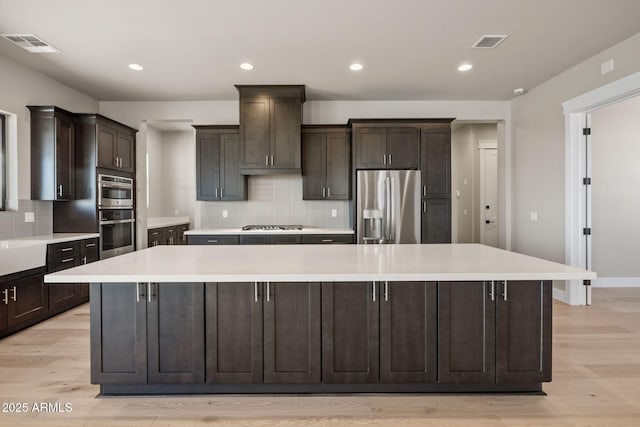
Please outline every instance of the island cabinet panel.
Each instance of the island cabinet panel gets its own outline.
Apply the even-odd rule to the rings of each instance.
[[[435,383],[437,379],[437,317],[436,282],[383,282],[382,286],[380,303],[380,381],[384,383]]]
[[[379,286],[370,282],[334,282],[322,284],[322,378],[324,383],[379,383]]]
[[[264,383],[295,384],[309,384],[320,383],[321,379],[321,283],[272,283],[265,285],[265,295],[263,299],[264,315]]]
[[[262,326],[263,308],[261,287],[256,283],[205,283],[206,377],[206,383],[236,384],[241,383],[263,383],[263,330]]]
[[[495,303],[492,299],[490,282],[447,282],[438,284],[438,305],[439,323],[438,330],[439,368],[439,382],[444,383],[460,383],[464,384],[495,383]]]
[[[96,384],[141,384],[147,382],[147,330],[146,326],[147,310],[147,284],[126,283],[108,284],[92,283],[90,291],[91,341],[91,383]]]
[[[147,307],[148,345],[148,383],[204,383],[204,285],[200,283],[196,284],[174,283],[150,284],[151,294]]]
[[[499,293],[496,297],[498,302],[497,327],[497,383],[517,383],[551,381],[551,312],[552,308],[551,287],[551,281],[518,281],[516,282],[496,282],[496,292],[500,288]]]

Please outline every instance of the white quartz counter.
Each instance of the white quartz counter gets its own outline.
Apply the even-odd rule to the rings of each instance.
[[[168,227],[190,223],[190,218],[186,216],[178,216],[176,217],[153,217],[147,219],[147,229],[159,228]]]
[[[486,280],[583,280],[596,278],[595,273],[557,263],[477,244],[434,244],[430,245],[299,245],[201,246],[158,246],[47,275],[44,280],[49,283],[120,282],[260,282],[358,281],[423,281]]]
[[[185,232],[186,235],[242,235],[244,234],[249,235],[258,234],[263,235],[286,234],[292,235],[311,234],[354,234],[353,229],[341,228],[331,228],[309,227],[304,227],[300,230],[243,230],[239,227],[237,228],[221,228],[199,229],[190,230]]]

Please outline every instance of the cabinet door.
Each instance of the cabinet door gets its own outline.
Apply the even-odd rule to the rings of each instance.
[[[173,245],[177,244],[176,241],[177,229],[174,225],[170,227],[166,227],[162,229],[162,240],[161,244],[164,245]]]
[[[247,177],[240,174],[239,169],[239,134],[220,134],[220,162],[219,166],[220,170],[220,199],[229,201],[234,200],[247,200],[247,195],[246,189],[247,181]]]
[[[498,383],[523,383],[551,381],[551,281],[515,281],[511,282],[497,282],[501,292],[497,297],[497,371],[496,375]]]
[[[135,134],[131,133],[132,132],[122,130],[117,132],[117,139],[116,154],[119,160],[119,169],[120,169],[126,172],[134,172],[135,168]]]
[[[326,163],[327,159],[326,143],[327,135],[322,133],[305,133],[302,137],[303,185],[303,200],[323,200],[326,196],[326,185],[325,181],[326,175]]]
[[[163,234],[161,228],[155,228],[157,229],[152,229],[148,230],[148,241],[147,246],[150,247],[157,246],[161,244]]]
[[[205,287],[206,373],[206,382],[227,384],[238,383],[263,383],[263,345],[262,300],[259,290],[260,286],[255,283],[206,283]]]
[[[451,243],[451,204],[450,199],[423,199],[422,204],[422,213],[421,217],[422,223],[421,225],[422,243]]]
[[[264,383],[288,383],[307,384],[320,383],[321,377],[321,330],[320,283],[269,283],[265,290],[264,309]]]
[[[336,200],[350,200],[350,150],[349,135],[346,133],[327,133],[326,140],[326,176],[325,185],[327,188],[326,192],[327,199]]]
[[[323,383],[377,383],[379,378],[379,290],[376,284],[364,282],[337,282],[322,284],[322,375]]]
[[[147,382],[147,330],[146,326],[147,318],[147,285],[132,283],[110,283],[106,284],[92,283],[90,287],[91,355],[91,384],[138,384]]]
[[[301,169],[301,133],[302,111],[301,103],[299,98],[284,98],[272,98],[270,104],[270,131],[271,139],[270,152],[273,157],[271,167],[282,169]]]
[[[267,245],[271,243],[271,237],[268,235],[240,235],[239,243],[242,245]]]
[[[9,327],[30,322],[42,318],[47,315],[48,297],[47,288],[43,281],[44,276],[41,274],[9,282],[8,287],[9,304],[8,309],[8,323]]]
[[[355,167],[365,169],[370,168],[386,168],[386,148],[387,132],[386,128],[376,128],[358,127],[355,131],[355,144],[356,154]]]
[[[386,155],[387,153],[386,167],[392,169],[419,169],[420,151],[419,129],[415,128],[401,127],[403,128],[388,128],[387,133],[387,144]]]
[[[236,245],[240,244],[238,235],[188,235],[187,240],[189,245]]]
[[[422,181],[422,197],[450,197],[451,191],[450,183],[451,177],[451,157],[450,130],[422,130],[421,137],[421,159]]]
[[[98,240],[96,237],[91,239],[87,239],[81,240],[80,245],[80,254],[81,264],[87,264],[99,260]]]
[[[437,322],[436,313],[437,307],[435,282],[384,282],[380,304],[380,381],[387,383],[435,383],[437,379]]]
[[[187,243],[187,237],[184,233],[189,230],[189,224],[178,225],[178,244],[182,245],[186,245]]]
[[[270,243],[273,244],[300,244],[301,240],[300,235],[272,235],[270,238]]]
[[[9,327],[8,321],[8,313],[9,293],[8,286],[0,283],[0,299],[1,297],[0,304],[0,335]]]
[[[240,169],[261,169],[268,168],[270,164],[270,129],[269,98],[258,98],[240,99]]]
[[[55,200],[73,200],[75,197],[75,130],[73,120],[69,117],[56,114],[55,118],[56,138],[56,196]]]
[[[72,284],[52,284],[48,286],[48,307],[49,311],[59,311],[73,306],[77,304],[81,298],[81,290],[80,285]]]
[[[113,169],[117,168],[116,161],[117,130],[103,123],[97,123],[97,151],[98,159],[97,163],[98,167]]]
[[[439,382],[444,383],[469,384],[487,384],[494,383],[496,374],[495,367],[495,293],[491,294],[491,282],[439,282],[438,287],[438,350]]]
[[[208,201],[219,200],[220,174],[219,176],[220,160],[220,134],[203,134],[197,135],[196,146],[196,174],[197,200]]]
[[[204,382],[204,285],[200,283],[189,284],[185,283],[161,283],[150,285],[152,291],[151,300],[148,304],[147,326],[148,330],[148,383],[153,384],[166,383],[173,384],[184,383],[191,384]]]

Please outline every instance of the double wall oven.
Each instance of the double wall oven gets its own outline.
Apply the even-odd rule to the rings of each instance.
[[[135,234],[134,197],[134,190],[133,179],[124,177],[102,174],[98,174],[98,206],[100,241],[100,258],[102,259],[134,251]]]

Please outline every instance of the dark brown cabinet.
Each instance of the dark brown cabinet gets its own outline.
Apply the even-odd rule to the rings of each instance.
[[[113,121],[102,116],[96,115],[97,162],[97,166],[104,168],[126,172],[135,172],[135,136],[136,130],[130,128]]]
[[[161,245],[185,245],[187,240],[185,233],[189,228],[189,224],[179,224],[179,225],[148,229],[147,236],[147,247],[151,247]]]
[[[240,172],[245,175],[279,173],[300,173],[301,165],[301,140],[302,104],[305,100],[304,85],[236,85],[240,96]]]
[[[303,190],[303,200],[350,200],[350,133],[348,128],[344,126],[303,126],[302,133]]]
[[[422,200],[421,229],[422,243],[451,243],[451,203],[450,199],[431,198]]]
[[[301,236],[301,243],[304,244],[354,244],[354,234],[331,234],[313,235],[305,234]]]
[[[171,226],[163,228],[162,233],[162,239],[163,245],[174,245],[178,244],[177,241],[177,228],[174,226]]]
[[[188,235],[187,238],[188,245],[239,245],[239,235]]]
[[[52,106],[29,106],[31,114],[31,200],[75,200],[75,143],[75,125],[73,113]]]
[[[301,243],[301,235],[288,235],[239,235],[239,243],[242,245],[248,245],[255,244],[259,245],[274,244],[297,244]]]
[[[4,336],[17,331],[40,321],[47,317],[48,312],[47,307],[48,289],[44,282],[45,268],[38,268],[4,276],[0,282],[0,292],[1,296],[0,305],[0,336]]]
[[[176,244],[182,245],[186,245],[187,243],[187,235],[184,233],[189,230],[189,224],[182,224],[177,226],[177,237],[178,243]]]
[[[97,284],[91,284],[91,322],[101,326],[91,330],[92,383],[109,384],[123,383],[128,384],[200,383],[204,381],[204,291],[203,284],[171,283],[152,284],[146,283]]]
[[[439,378],[441,383],[470,384],[513,384],[534,383],[551,380],[551,282],[531,281],[516,281],[512,282],[448,282],[439,284],[439,331]]]
[[[206,285],[206,344],[207,382],[232,384],[239,383],[251,383],[284,384],[289,383],[308,384],[320,382],[320,283],[211,283]]]
[[[420,146],[419,131],[417,127],[377,127],[358,124],[353,124],[355,152],[355,168],[360,169],[419,169]]]
[[[197,200],[210,201],[220,201],[247,200],[247,177],[240,174],[239,169],[239,158],[240,150],[238,126],[231,126],[221,125],[219,126],[194,126],[196,130],[196,186]]]

